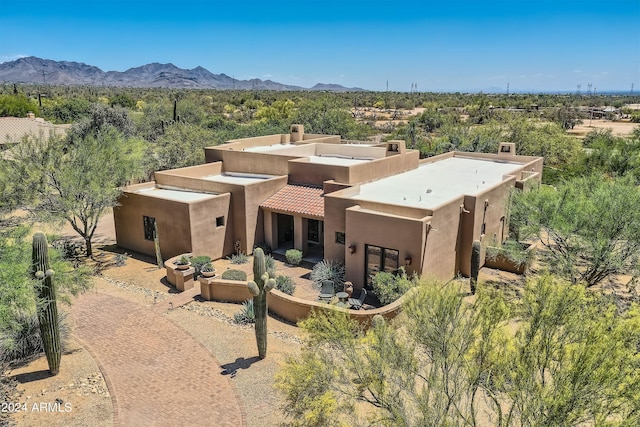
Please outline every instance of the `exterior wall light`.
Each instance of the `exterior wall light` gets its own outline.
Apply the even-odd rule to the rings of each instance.
[[[354,254],[356,251],[356,245],[352,243],[349,247],[349,250],[351,254]]]
[[[406,256],[404,260],[405,261],[405,265],[407,266],[411,265],[412,261],[412,260],[411,256]]]

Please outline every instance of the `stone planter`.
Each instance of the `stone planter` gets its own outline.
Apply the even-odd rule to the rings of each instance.
[[[522,252],[515,257],[511,257],[507,256],[506,251],[501,247],[491,246],[487,246],[486,250],[485,265],[487,267],[522,275],[522,274],[526,274],[534,258],[537,247],[535,244],[523,243],[521,241]]]
[[[191,263],[183,264],[176,264],[174,263],[176,269],[179,270],[186,270],[190,268],[191,267]]]

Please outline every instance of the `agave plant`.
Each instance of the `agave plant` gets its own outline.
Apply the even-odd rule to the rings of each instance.
[[[323,260],[315,265],[311,273],[310,277],[312,281],[317,288],[321,288],[324,281],[332,281],[334,288],[334,292],[339,292],[343,290],[344,284],[346,278],[344,266],[339,262],[332,260]]]

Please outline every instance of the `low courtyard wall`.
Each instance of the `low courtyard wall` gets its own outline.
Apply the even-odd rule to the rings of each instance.
[[[398,314],[405,299],[411,292],[411,290],[396,301],[380,308],[355,310],[337,307],[333,305],[304,299],[289,295],[273,288],[267,298],[269,311],[275,315],[289,322],[296,323],[307,318],[315,310],[342,310],[348,312],[351,318],[357,320],[364,326],[368,326],[375,315],[380,315],[387,319],[392,319]],[[204,300],[237,303],[244,302],[252,297],[247,286],[247,281],[226,280],[218,276],[208,278],[204,277],[199,278],[201,289],[201,296]],[[165,262],[167,279],[172,285],[176,286],[176,276],[183,274],[175,268],[174,261],[180,257],[175,257]]]

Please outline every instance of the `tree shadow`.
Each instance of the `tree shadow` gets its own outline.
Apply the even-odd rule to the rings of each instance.
[[[224,369],[221,373],[223,375],[229,375],[233,378],[236,374],[238,369],[246,369],[250,368],[252,364],[261,360],[257,355],[248,359],[242,358],[237,358],[234,362],[225,364],[220,367]]]
[[[38,370],[40,371],[29,372],[15,375],[13,378],[16,381],[22,384],[40,380],[51,377],[51,373],[47,370]]]

